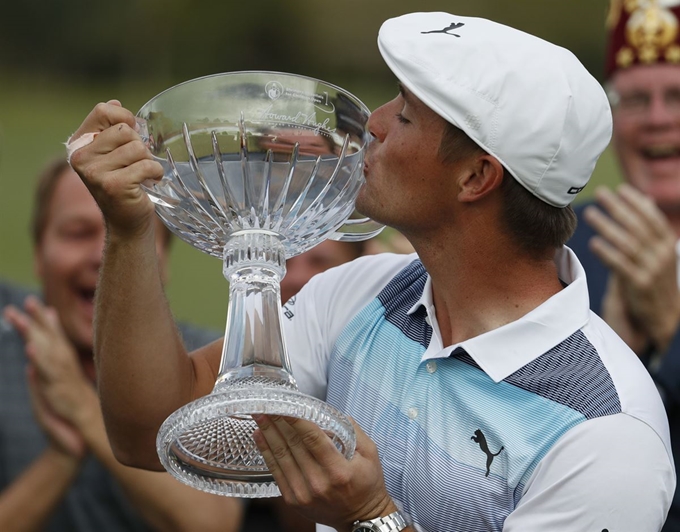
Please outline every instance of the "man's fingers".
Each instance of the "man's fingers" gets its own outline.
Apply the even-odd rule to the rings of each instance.
[[[265,439],[268,452],[270,452],[278,467],[282,469],[291,482],[295,485],[303,477],[299,466],[291,452],[289,445],[285,437],[279,431],[273,419],[277,416],[266,416],[257,416],[255,419],[259,426],[260,432]]]
[[[286,503],[291,504],[295,504],[296,502],[294,491],[290,487],[284,473],[283,473],[270,450],[264,437],[258,428],[253,434],[253,438],[258,446],[258,447],[270,472],[273,476]]]
[[[71,163],[78,172],[86,177],[93,174],[112,171],[126,166],[142,159],[153,158],[138,134],[128,124],[120,123],[110,127],[97,135],[91,143],[75,151],[71,157]],[[126,156],[122,161],[117,158],[122,155]],[[114,158],[109,155],[115,153]]]
[[[610,268],[617,272],[630,278],[634,277],[639,278],[639,282],[644,282],[643,278],[652,274],[665,264],[668,259],[673,259],[675,252],[675,239],[670,234],[670,230],[666,230],[656,222],[650,222],[648,218],[640,216],[635,218],[639,227],[633,232],[608,216],[595,206],[589,206],[584,211],[584,220],[597,232],[598,236],[593,238],[589,245],[591,250]]]
[[[637,209],[633,208],[616,193],[606,187],[598,187],[595,192],[595,196],[598,204],[608,215],[613,220],[628,233],[643,238],[648,229]]]
[[[111,175],[111,179],[115,180],[119,178],[123,185],[139,185],[149,180],[158,181],[163,177],[164,173],[163,168],[160,163],[151,159],[143,159],[135,162],[123,169],[118,170]],[[110,190],[115,187],[112,182]],[[123,171],[125,174],[124,181],[122,177]],[[146,194],[143,195],[146,199]]]
[[[632,297],[630,290],[648,290],[666,279],[676,282],[676,237],[670,225],[658,208],[650,198],[628,185],[621,185],[616,194],[603,187],[597,189],[597,200],[607,213],[593,206],[587,207],[584,211],[584,218],[598,234],[589,241],[590,250],[609,268],[621,276],[625,281],[627,297]],[[637,293],[638,300],[641,294]]]
[[[74,427],[66,421],[55,414],[50,407],[40,388],[40,380],[36,368],[29,364],[26,370],[26,375],[29,393],[35,415],[48,433],[50,437],[58,441],[59,445],[72,455],[79,456],[85,452],[85,446],[84,442]]]
[[[35,408],[44,412],[49,409],[48,402],[41,388],[41,383],[44,382],[41,377],[39,368],[33,363],[30,361],[26,368],[26,373],[29,395]]]
[[[644,244],[662,239],[675,238],[672,230],[665,217],[652,199],[628,184],[623,184],[614,192],[605,187],[599,187],[596,191],[596,198],[599,204],[607,213],[622,229],[628,235],[633,235],[640,242]],[[592,211],[592,207],[585,210]]]
[[[24,307],[27,313],[26,315],[14,307],[6,309],[5,315],[10,323],[12,323],[22,336],[25,343],[24,351],[26,356],[30,363],[28,369],[30,376],[36,377],[38,368],[40,364],[40,358],[41,350],[39,345],[45,343],[44,327],[37,322],[37,319],[43,319],[41,312],[41,303],[33,296],[29,296],[24,303]]]
[[[584,218],[587,222],[598,234],[600,240],[605,240],[607,244],[607,248],[613,248],[618,252],[611,258],[619,258],[634,261],[639,255],[641,251],[640,243],[638,239],[631,236],[627,230],[617,222],[607,216],[599,208],[592,206],[588,206],[584,211]],[[613,264],[608,264],[612,268]],[[598,251],[600,247],[598,244]]]
[[[67,158],[72,167],[80,174],[96,152],[91,151],[91,146],[97,139],[101,133],[114,128],[126,128],[133,133],[136,126],[135,117],[130,111],[122,107],[117,100],[98,104],[88,116],[80,127],[69,139],[67,146]]]
[[[30,341],[25,344],[25,354],[30,366],[33,370],[35,377],[35,382],[39,382],[43,384],[49,383],[52,379],[52,368],[48,358],[46,359],[44,351],[37,346],[34,342]]]
[[[76,152],[79,156],[75,166],[84,179],[86,185],[107,188],[111,179],[115,179],[116,174],[123,170],[121,184],[140,184],[147,180],[159,180],[163,177],[164,171],[162,165],[155,160],[137,133],[124,124],[119,124],[98,135],[91,145],[87,146]]]
[[[325,473],[321,470],[330,468],[339,458],[343,458],[339,453],[328,437],[316,424],[301,419],[278,416],[271,416],[271,420],[286,442],[289,449],[306,479],[320,478]]]
[[[305,446],[303,439],[303,435],[296,428],[300,426],[301,420],[293,418],[285,418],[281,416],[273,415],[268,417],[290,449],[296,459],[299,458],[298,463],[306,461],[310,459],[311,455]]]
[[[24,307],[29,316],[32,318],[36,325],[49,330],[54,331],[60,330],[60,325],[56,311],[47,307],[35,296],[28,296],[25,301]]]
[[[60,324],[55,310],[47,307],[35,296],[28,296],[24,303],[24,307],[25,313],[11,305],[5,308],[4,313],[5,319],[13,326],[14,326],[28,344],[38,341],[48,331],[60,332]]]
[[[81,125],[71,137],[72,141],[87,133],[92,133],[101,132],[116,124],[124,123],[134,130],[135,124],[135,118],[132,112],[122,107],[117,100],[110,100],[109,102],[97,104],[86,118]]]
[[[107,154],[122,146],[137,142],[136,151],[138,158],[149,158],[151,155],[136,131],[126,123],[118,123],[101,132],[95,139],[89,147],[92,154],[95,155]]]
[[[31,322],[29,317],[13,305],[9,305],[4,308],[3,315],[6,320],[14,327],[25,340],[29,334]]]
[[[299,455],[302,460],[311,455],[314,459],[321,467],[326,468],[330,467],[341,459],[344,460],[344,456],[340,453],[326,433],[315,423],[301,419],[295,418],[280,418],[277,427],[284,423],[289,428],[286,434],[288,437],[291,448],[296,450],[296,456]]]
[[[268,416],[260,415],[253,417],[258,424],[259,428],[254,432],[253,437],[261,453],[270,472],[273,476],[285,501],[289,504],[296,504],[297,500],[295,490],[291,484],[303,483],[303,478],[296,463],[290,455],[286,458],[286,454],[283,450],[283,441]],[[301,489],[298,484],[297,489]],[[278,460],[282,457],[282,461]]]
[[[289,490],[286,499],[289,504],[293,503],[292,498],[298,506],[305,506],[320,498],[324,498],[339,487],[344,490],[351,476],[350,465],[325,432],[314,423],[302,419],[279,416],[253,416],[260,427],[257,437],[266,440],[266,445],[259,445],[267,463],[276,479],[285,478],[286,486],[280,491]],[[363,439],[361,444],[370,447],[367,443]],[[362,433],[363,438],[368,437]]]
[[[120,234],[137,234],[148,231],[153,225],[153,217],[154,205],[140,185],[148,181],[157,181],[162,179],[164,173],[162,165],[151,154],[135,129],[136,123],[133,115],[115,102],[107,102],[96,107],[84,122],[83,131],[96,132],[96,137],[88,143],[73,151],[74,146],[70,147],[70,164],[79,175],[95,199],[105,217],[109,233],[116,231]]]
[[[618,248],[610,243],[607,239],[599,236],[593,236],[588,244],[590,250],[611,270],[628,279],[634,278],[638,275],[638,270],[629,254],[623,252]]]
[[[113,151],[111,155],[117,162],[119,168],[112,168],[112,170],[123,168],[127,168],[139,162],[146,161],[153,164],[148,165],[149,168],[153,168],[153,177],[163,177],[163,168],[161,164],[153,159],[153,156],[138,136],[134,140],[120,145]]]
[[[622,184],[617,190],[618,194],[628,205],[632,209],[641,215],[648,228],[655,235],[660,238],[667,238],[670,236],[674,239],[673,231],[664,215],[652,199],[629,184]]]

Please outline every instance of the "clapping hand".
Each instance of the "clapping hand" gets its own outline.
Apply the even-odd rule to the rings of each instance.
[[[680,292],[678,285],[676,242],[677,238],[668,221],[651,199],[629,185],[623,184],[615,193],[603,187],[595,191],[599,208],[592,206],[585,209],[585,219],[598,233],[590,242],[591,251],[612,271],[603,303],[603,318],[639,355],[652,345],[662,352],[666,349],[675,334],[680,323]]]
[[[88,422],[98,404],[94,387],[87,379],[79,363],[77,354],[62,329],[56,311],[47,307],[36,298],[32,296],[25,301],[24,312],[12,306],[7,307],[4,314],[8,322],[14,326],[24,339],[26,345],[25,350],[28,361],[27,374],[29,389],[36,418],[54,446],[68,454],[81,458],[85,453],[85,444],[81,427]]]

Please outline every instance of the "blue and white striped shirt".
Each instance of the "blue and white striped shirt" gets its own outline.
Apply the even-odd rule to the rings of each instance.
[[[388,491],[414,528],[429,531],[547,531],[658,530],[665,518],[675,482],[665,414],[653,384],[637,358],[603,322],[588,310],[587,288],[580,264],[567,249],[556,257],[565,289],[519,320],[456,345],[443,347],[438,330],[428,275],[417,257],[388,255],[361,259],[317,277],[285,309],[289,319],[286,332],[294,374],[302,391],[318,396],[354,418],[378,446]]]

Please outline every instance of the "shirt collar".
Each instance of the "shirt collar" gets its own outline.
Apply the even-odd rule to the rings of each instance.
[[[448,356],[458,347],[464,349],[470,356],[495,382],[499,382],[563,341],[587,324],[590,316],[589,298],[584,270],[573,251],[565,246],[556,252],[555,259],[559,277],[566,287],[520,319],[480,335],[445,348],[441,356]],[[413,314],[421,305],[428,309],[433,306],[432,284],[428,275],[421,298],[409,309],[408,314]]]

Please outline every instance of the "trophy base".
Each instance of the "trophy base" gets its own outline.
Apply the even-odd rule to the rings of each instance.
[[[298,418],[313,422],[326,432],[340,452],[349,460],[353,456],[356,442],[354,430],[348,418],[325,402],[292,389],[272,386],[231,387],[222,385],[212,393],[182,407],[169,416],[160,428],[157,439],[157,451],[164,468],[182,482],[197,489],[219,495],[247,498],[279,497],[280,492],[251,436],[257,426],[250,414],[268,414]]]

